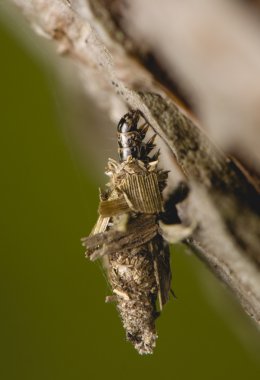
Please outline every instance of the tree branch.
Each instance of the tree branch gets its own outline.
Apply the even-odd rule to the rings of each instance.
[[[219,108],[220,118],[215,111],[213,105],[218,106],[218,96],[211,96],[210,106],[206,100],[214,78],[214,70],[207,70],[207,79],[203,85],[190,78],[195,74],[203,81],[203,65],[191,65],[202,53],[200,49],[195,49],[187,44],[181,49],[181,38],[178,32],[186,27],[179,23],[169,30],[169,41],[173,38],[180,43],[178,52],[182,58],[176,58],[174,50],[170,49],[175,65],[171,66],[165,52],[160,56],[160,50],[166,46],[169,51],[165,23],[159,22],[156,26],[159,37],[163,36],[161,48],[151,44],[151,29],[147,28],[148,38],[146,47],[142,46],[138,37],[143,38],[143,32],[136,28],[134,39],[130,38],[129,27],[135,24],[130,14],[127,27],[123,21],[127,19],[127,11],[120,1],[77,0],[73,1],[51,0],[12,0],[26,17],[35,31],[45,37],[56,42],[57,52],[69,58],[77,68],[82,87],[95,101],[108,112],[113,120],[118,120],[127,107],[139,108],[164,142],[163,151],[164,156],[170,158],[166,166],[172,170],[169,191],[174,191],[180,182],[186,180],[190,189],[189,197],[178,205],[179,216],[183,223],[196,223],[197,227],[188,243],[195,247],[197,255],[210,266],[214,273],[232,289],[246,311],[256,322],[260,323],[260,278],[259,274],[260,254],[260,204],[256,181],[246,170],[242,170],[226,155],[222,152],[223,147],[220,138],[217,147],[194,121],[195,117],[186,108],[193,104],[192,111],[207,117],[201,117],[202,125],[221,123],[223,119],[228,130],[228,125],[224,113],[234,116],[234,120],[238,120],[237,111],[243,118],[239,132],[239,142],[235,147],[243,147],[242,158],[247,157],[249,142],[254,140],[252,133],[260,114],[255,102],[248,134],[243,145],[244,125],[253,107],[239,109],[241,98],[233,96],[225,109]],[[245,159],[239,167],[252,166],[256,172],[259,155],[256,149],[259,139],[253,145],[249,160]],[[223,64],[222,55],[215,50],[218,44],[222,47],[225,41],[233,41],[228,32],[222,33],[228,39],[223,38],[210,45],[216,56]],[[159,13],[164,13],[170,7],[174,14],[175,1],[171,2],[160,3]],[[142,3],[142,16],[156,9],[159,5],[146,4],[146,13]],[[181,66],[187,51],[189,59],[176,76],[175,68]],[[258,28],[248,32],[253,45]],[[218,78],[219,88],[224,89],[227,78]],[[248,86],[246,93],[257,99],[256,92]],[[244,70],[248,71],[250,66],[244,62],[238,75]],[[185,7],[182,14],[187,16],[189,12]],[[219,15],[227,8],[218,8]],[[239,12],[239,20],[243,18],[243,13]],[[184,80],[186,73],[189,80]],[[245,13],[246,21],[249,14]],[[206,27],[204,33],[209,33]],[[153,28],[155,23],[150,21]],[[256,64],[254,70],[260,66]],[[229,20],[233,21],[234,15]]]

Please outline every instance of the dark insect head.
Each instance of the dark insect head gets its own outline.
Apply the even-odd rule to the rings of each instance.
[[[140,118],[140,112],[138,111],[130,111],[130,112],[123,116],[120,120],[118,124],[117,130],[119,133],[123,133],[133,131],[137,131],[137,128],[138,122]]]

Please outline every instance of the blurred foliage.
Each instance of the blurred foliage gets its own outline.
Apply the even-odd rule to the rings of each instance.
[[[89,232],[96,219],[96,210],[98,199],[97,188],[91,166],[87,174],[77,156],[70,153],[71,149],[66,142],[62,125],[55,108],[54,93],[58,91],[58,85],[48,71],[2,26],[0,30],[0,41],[2,50],[1,69],[1,257],[0,275],[1,307],[0,321],[1,331],[0,378],[5,380],[14,379],[36,380],[105,378],[122,379],[166,379],[172,375],[175,379],[259,379],[260,373],[258,345],[245,342],[253,341],[256,331],[249,321],[239,310],[225,290],[192,255],[186,255],[181,247],[173,248],[173,287],[179,298],[169,302],[157,323],[159,336],[155,355],[141,358],[125,340],[123,330],[114,306],[105,304],[104,299],[109,292],[100,267],[85,260],[79,238]],[[214,309],[219,299],[223,308]],[[229,318],[228,313],[238,314],[237,318],[233,315]]]

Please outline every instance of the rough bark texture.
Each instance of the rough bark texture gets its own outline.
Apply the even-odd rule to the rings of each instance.
[[[183,223],[194,223],[198,226],[188,242],[195,247],[198,255],[234,292],[247,313],[259,324],[260,320],[260,221],[259,180],[257,176],[260,160],[259,113],[259,71],[260,67],[259,48],[260,33],[249,8],[242,8],[243,2],[216,2],[200,0],[198,12],[193,11],[197,5],[194,0],[186,1],[184,5],[177,1],[162,0],[159,4],[146,1],[138,2],[134,1],[82,0],[67,1],[57,0],[12,0],[36,32],[56,43],[58,53],[68,57],[77,67],[83,89],[115,120],[119,120],[127,107],[140,109],[163,141],[162,152],[168,160],[165,169],[172,169],[169,194],[177,188],[180,181],[186,181],[190,189],[188,198],[178,205],[179,216]],[[219,28],[219,19],[228,21]],[[171,22],[170,15],[175,15],[175,22]],[[187,33],[181,37],[184,30],[189,31],[188,39]],[[193,121],[198,117],[200,126]],[[162,17],[155,21],[158,14]]]

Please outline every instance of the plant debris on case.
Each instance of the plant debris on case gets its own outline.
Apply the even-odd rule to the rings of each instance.
[[[168,245],[161,236],[159,228],[159,215],[164,211],[162,196],[162,192],[166,185],[168,172],[158,169],[158,163],[159,151],[150,156],[151,152],[155,147],[154,141],[156,134],[146,142],[144,142],[149,125],[140,110],[134,110],[127,113],[118,123],[118,141],[119,163],[109,158],[106,173],[110,178],[105,190],[100,193],[99,217],[89,237],[81,239],[86,249],[86,256],[92,261],[101,258],[105,261],[108,279],[113,295],[107,296],[106,301],[115,301],[125,329],[127,339],[132,342],[134,346],[140,354],[151,354],[155,346],[157,336],[155,326],[155,321],[169,297],[171,276]],[[140,121],[144,121],[142,125],[138,125]]]

